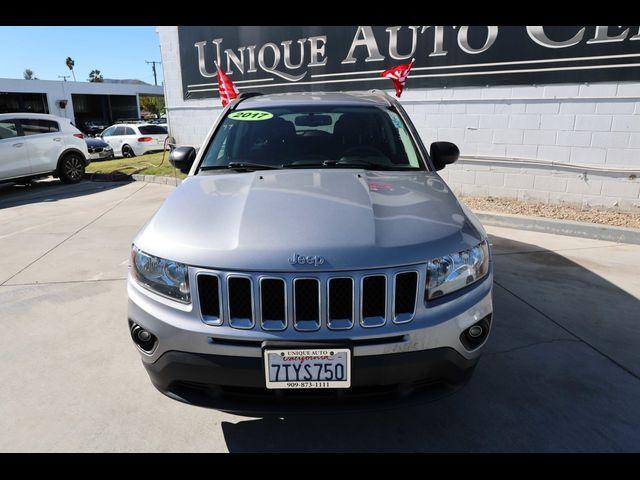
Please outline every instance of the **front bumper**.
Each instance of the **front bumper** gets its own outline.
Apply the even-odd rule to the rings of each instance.
[[[110,159],[114,157],[114,153],[113,150],[104,150],[101,152],[93,153],[89,153],[87,158],[91,161]]]
[[[182,305],[142,289],[129,275],[129,320],[154,334],[160,340],[150,354],[140,350],[143,363],[153,383],[162,393],[181,401],[226,411],[259,414],[298,411],[320,411],[338,407],[360,409],[386,405],[391,398],[394,404],[438,398],[458,389],[471,375],[486,341],[478,347],[470,350],[463,345],[460,338],[463,331],[492,314],[492,293],[493,273],[492,268],[484,280],[451,295],[446,301],[433,302],[428,308],[421,305],[411,323],[398,325],[390,322],[384,326],[372,329],[357,328],[339,331],[322,330],[314,332],[242,330],[204,324],[193,305]],[[273,342],[297,344],[302,341],[311,347],[326,344],[350,346],[352,353],[352,387],[348,389],[302,390],[267,390],[264,385],[263,348]]]
[[[471,376],[478,359],[468,360],[449,347],[387,355],[352,357],[352,386],[346,389],[294,390],[269,390],[265,388],[264,370],[261,358],[198,354],[174,351],[166,352],[153,364],[144,364],[152,382],[159,391],[173,399],[190,404],[246,415],[287,414],[298,412],[315,413],[385,408],[390,406],[397,407],[441,398],[461,388]]]

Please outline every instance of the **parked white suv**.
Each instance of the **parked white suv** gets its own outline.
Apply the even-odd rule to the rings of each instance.
[[[50,175],[57,177],[64,183],[77,183],[83,178],[86,166],[90,163],[87,146],[82,132],[72,125],[70,119],[47,114],[17,113],[0,114],[0,182],[13,181],[23,181]]]
[[[154,151],[163,151],[165,139],[168,135],[167,128],[159,125],[147,124],[124,123],[111,126],[103,131],[100,137],[112,147],[115,155],[125,157],[132,157]]]

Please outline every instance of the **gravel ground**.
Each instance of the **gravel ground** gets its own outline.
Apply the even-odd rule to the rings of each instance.
[[[583,208],[567,205],[532,203],[510,199],[487,197],[477,197],[458,195],[458,198],[473,210],[477,210],[500,213],[524,215],[585,222],[640,229],[640,213],[634,213],[592,208]]]

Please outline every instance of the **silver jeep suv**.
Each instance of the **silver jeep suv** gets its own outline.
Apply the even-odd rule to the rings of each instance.
[[[362,93],[243,94],[224,109],[197,154],[192,147],[176,147],[169,156],[174,166],[190,174],[134,238],[128,286],[128,318],[131,335],[154,386],[173,399],[226,411],[258,414],[360,408],[441,397],[463,385],[472,373],[491,329],[493,268],[486,232],[473,214],[461,204],[436,172],[459,157],[458,147],[448,142],[432,143],[429,155],[401,104],[381,91]]]

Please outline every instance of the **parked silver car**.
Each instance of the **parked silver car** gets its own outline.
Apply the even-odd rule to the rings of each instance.
[[[447,142],[432,143],[429,155],[401,104],[381,91],[362,93],[318,93],[243,95],[228,105],[213,126],[197,155],[192,147],[178,147],[170,154],[173,165],[190,174],[134,238],[128,286],[128,318],[131,335],[153,384],[170,398],[227,411],[259,414],[344,408],[360,408],[413,399],[432,399],[456,390],[470,377],[488,337],[492,321],[492,261],[486,233],[476,217],[458,200],[436,172],[459,157],[457,146]]]

